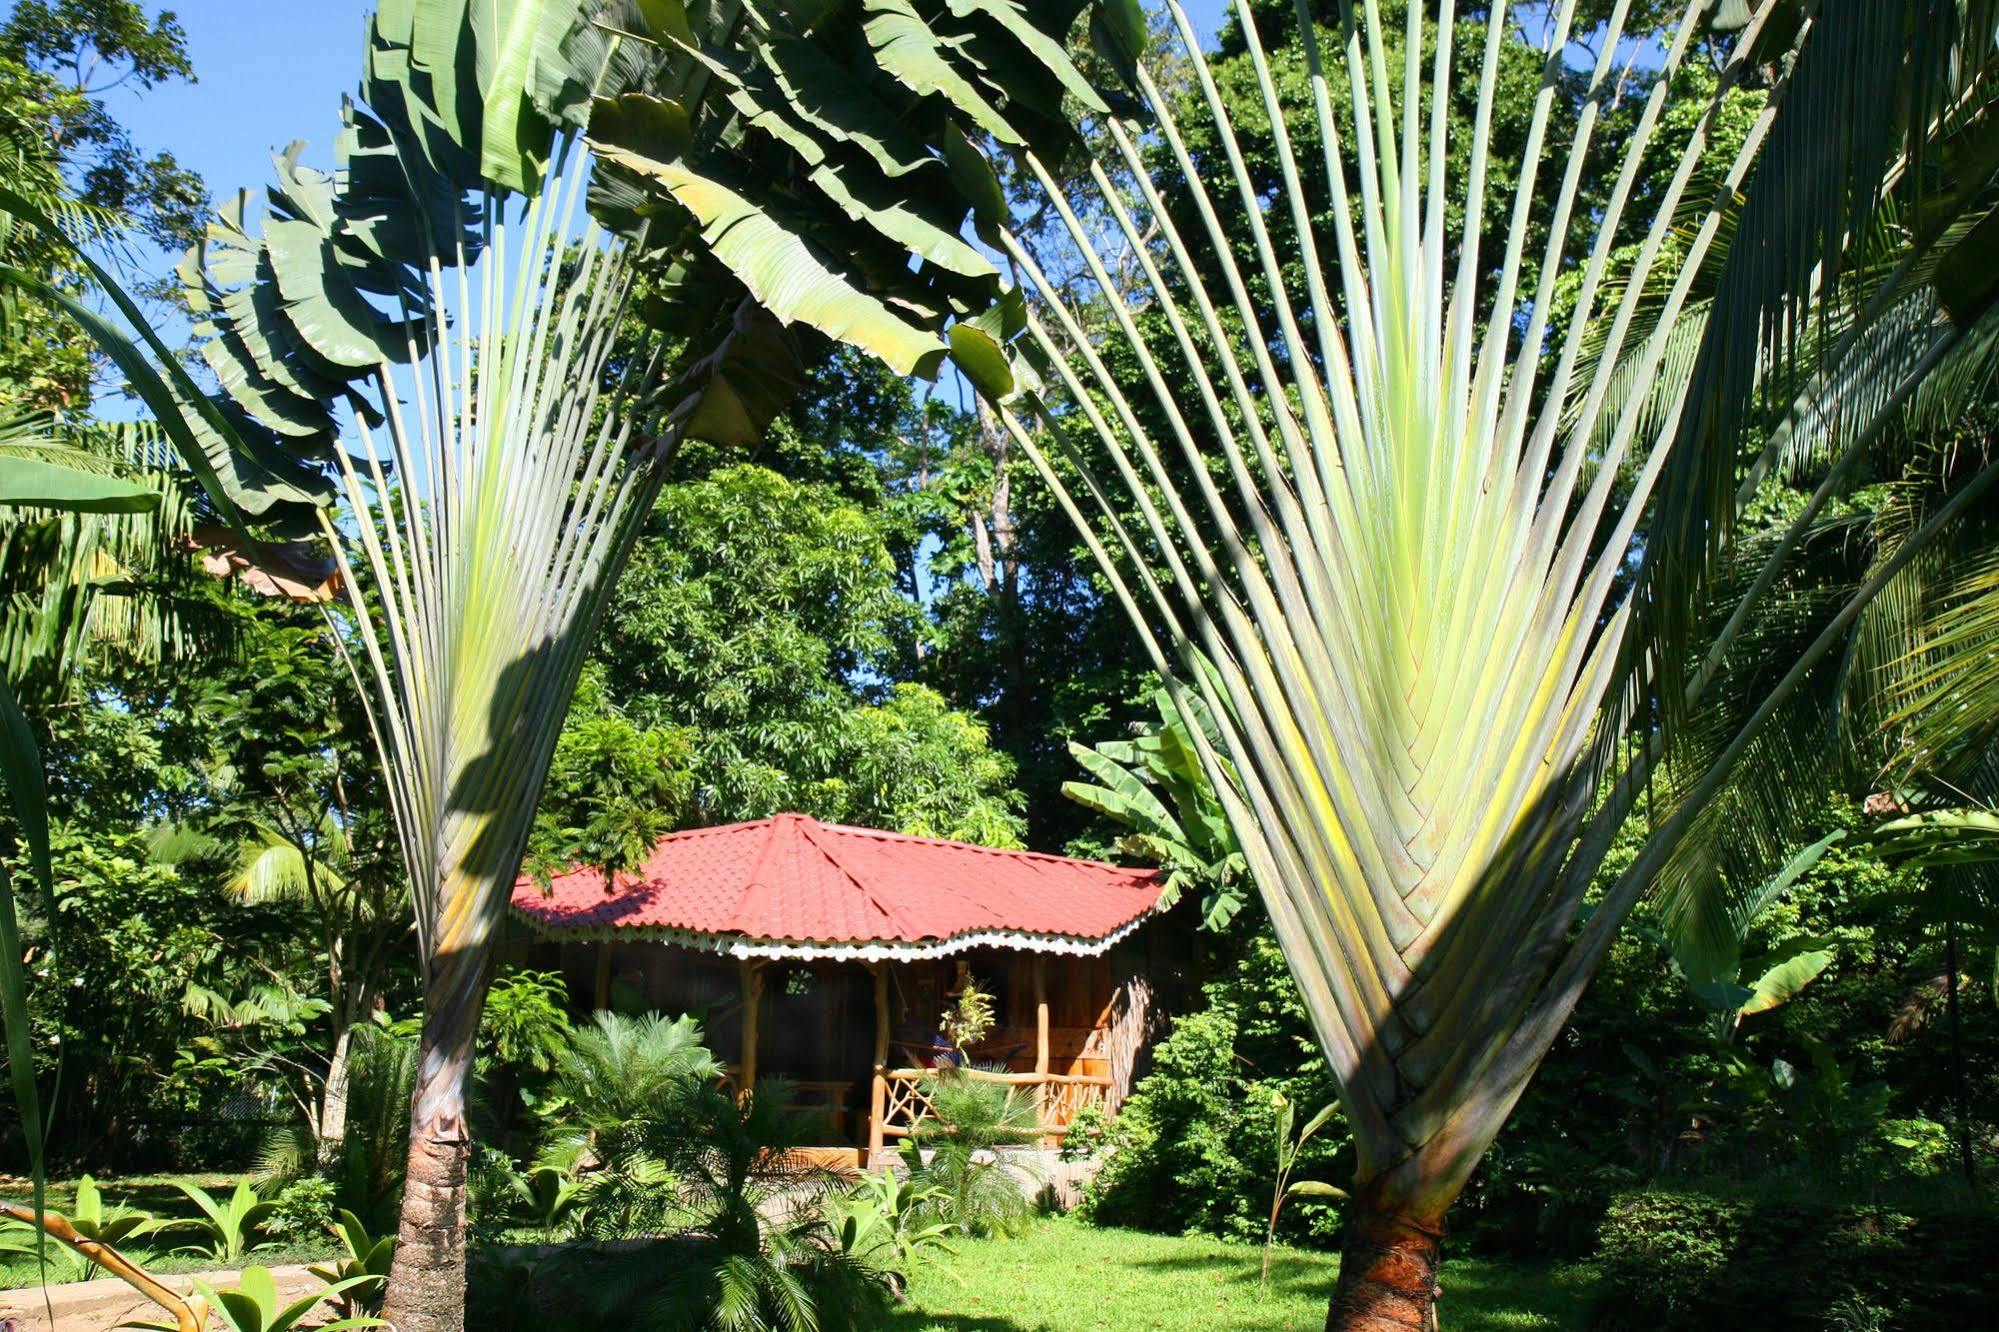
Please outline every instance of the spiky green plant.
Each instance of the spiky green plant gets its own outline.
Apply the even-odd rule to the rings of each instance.
[[[1450,0],[1387,17],[1376,0],[1345,3],[1333,34],[1298,7],[1309,110],[1288,108],[1249,3],[1234,7],[1251,87],[1268,118],[1276,184],[1252,178],[1236,123],[1184,10],[1166,3],[1191,86],[1161,87],[1145,64],[1133,71],[1146,116],[1101,115],[1084,173],[1017,153],[1067,248],[1061,281],[1045,272],[1046,237],[996,237],[1033,302],[1015,316],[1021,354],[968,366],[1001,422],[1074,519],[1176,698],[1207,705],[1221,744],[1195,734],[1335,1075],[1358,1159],[1347,1251],[1328,1326],[1427,1326],[1443,1219],[1586,986],[1620,923],[1743,750],[1910,553],[1993,484],[1994,471],[1961,489],[1789,660],[1766,672],[1743,718],[1691,764],[1669,745],[1757,614],[1808,522],[1776,539],[1736,601],[1712,572],[1785,437],[1821,431],[1836,474],[1990,302],[1989,283],[1961,307],[1912,259],[1841,329],[1821,329],[1816,392],[1778,373],[1810,302],[1835,288],[1848,238],[1909,172],[1938,117],[1976,124],[1995,82],[1989,5],[1686,5],[1660,34],[1628,33],[1621,2],[1591,31],[1570,129],[1552,132],[1578,6],[1537,6],[1530,29],[1545,52],[1502,239],[1485,235],[1497,69],[1513,28],[1506,5],[1488,7],[1469,146],[1449,141],[1457,12]],[[1584,898],[1614,834],[1652,778],[1664,791],[1654,836],[1589,912]],[[1673,136],[1660,132],[1699,38],[1726,16],[1719,67]],[[1726,99],[1752,79],[1773,81],[1735,145],[1715,146]],[[1585,205],[1580,182],[1628,99],[1608,193]],[[1768,445],[1744,453],[1735,433],[1766,388],[1779,407]],[[1952,182],[1953,222],[1977,221],[1983,162]],[[1656,38],[1657,67],[1634,82],[1620,50]],[[1689,346],[1683,317],[1697,317],[1689,373],[1673,373],[1668,352]],[[1300,163],[1290,135],[1307,124],[1324,161]],[[1727,223],[1735,234],[1718,278],[1706,263]],[[1827,124],[1866,126],[1826,151]],[[1634,182],[1672,140],[1641,201]],[[1773,158],[1736,213],[1764,145]],[[1868,120],[1866,95],[1898,111]]]

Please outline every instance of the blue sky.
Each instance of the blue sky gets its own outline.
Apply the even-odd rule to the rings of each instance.
[[[183,24],[199,82],[192,86],[165,87],[142,93],[119,89],[108,99],[143,149],[169,148],[186,164],[202,174],[218,201],[241,187],[260,188],[270,178],[269,154],[299,137],[309,142],[308,162],[331,165],[330,144],[339,123],[340,97],[355,87],[360,67],[365,18],[373,6],[363,0],[173,0],[169,5]],[[1224,0],[1192,0],[1188,7],[1200,31],[1212,33]]]
[[[308,140],[314,161],[330,165],[330,145],[339,125],[340,96],[354,87],[360,68],[364,17],[370,7],[355,0],[178,0],[169,5],[182,22],[199,82],[191,86],[168,86],[141,93],[119,88],[107,99],[143,150],[171,149],[184,164],[200,172],[218,200],[243,187],[261,188],[271,177],[270,153],[297,137]]]

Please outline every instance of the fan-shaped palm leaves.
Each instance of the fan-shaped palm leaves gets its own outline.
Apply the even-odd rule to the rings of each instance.
[[[969,211],[1003,212],[996,178],[972,140],[1012,113],[1050,140],[1071,135],[1048,99],[1079,83],[1056,41],[1077,15],[983,7],[923,19],[892,4],[840,19],[730,6],[544,0],[511,6],[384,0],[369,30],[361,98],[348,106],[333,174],[288,149],[262,209],[243,196],[223,210],[180,270],[219,398],[202,398],[149,331],[139,328],[157,367],[89,308],[66,305],[118,358],[218,499],[274,530],[316,529],[338,556],[359,611],[345,630],[372,712],[410,880],[429,1000],[402,1239],[386,1310],[405,1329],[455,1325],[462,1297],[463,1097],[488,956],[565,709],[594,625],[680,438],[750,439],[782,404],[824,334],[857,343],[901,370],[933,371],[945,356],[942,323],[991,302],[996,270],[955,238]],[[629,316],[651,331],[648,342],[619,340]]]
[[[1409,5],[1398,23],[1367,0],[1326,35],[1298,11],[1319,161],[1300,161],[1252,7],[1237,6],[1238,30],[1269,124],[1280,187],[1261,190],[1186,14],[1167,7],[1195,86],[1183,96],[1135,71],[1149,123],[1104,116],[1087,176],[1065,176],[1028,149],[1018,156],[1060,222],[1082,284],[1052,281],[1023,237],[996,237],[1035,302],[1015,315],[1022,353],[978,378],[1005,426],[1076,520],[1178,697],[1205,703],[1223,743],[1197,741],[1225,804],[1334,1071],[1360,1162],[1335,1323],[1413,1325],[1427,1315],[1441,1219],[1559,1029],[1632,904],[1732,763],[1895,567],[1885,562],[1674,788],[1656,836],[1585,921],[1584,891],[1661,755],[1655,719],[1687,716],[1775,578],[1751,577],[1738,614],[1693,648],[1706,613],[1681,613],[1732,531],[1729,512],[1769,469],[1736,449],[1731,424],[1784,338],[1774,321],[1832,281],[1844,237],[1910,136],[1880,125],[1836,153],[1803,153],[1853,86],[1908,89],[1916,120],[1991,98],[1990,21],[1982,8],[1752,5],[1671,145],[1659,126],[1714,7],[1694,0],[1657,40],[1657,66],[1635,85],[1621,60],[1628,6],[1612,5],[1566,134],[1551,129],[1577,7],[1553,4],[1536,21],[1547,56],[1503,237],[1484,234],[1495,72],[1510,30],[1503,5],[1489,12],[1466,169],[1447,168],[1454,6]],[[1887,299],[1852,324],[1871,380],[1833,444],[1850,451],[1935,363],[1952,324],[1882,321]],[[1777,164],[1751,189],[1687,376],[1683,320],[1762,147],[1775,142]],[[1579,177],[1622,98],[1634,98],[1609,194],[1583,211]],[[1739,145],[1713,146],[1726,97],[1775,74]],[[1529,213],[1549,215],[1542,253],[1528,254]],[[1791,431],[1807,426],[1823,394],[1797,400]],[[1633,184],[1657,152],[1667,153],[1640,200]],[[1638,237],[1612,281],[1612,253],[1627,230]],[[1800,538],[1793,530],[1768,555],[1776,570]],[[1952,498],[1961,513],[1992,475]],[[1799,197],[1825,208],[1799,222]]]

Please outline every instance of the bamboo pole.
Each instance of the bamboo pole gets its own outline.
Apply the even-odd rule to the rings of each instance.
[[[1050,1064],[1050,1012],[1047,994],[1047,965],[1045,955],[1035,954],[1032,965],[1032,978],[1036,1017],[1036,1053],[1034,1071],[1038,1074],[1047,1075]]]
[[[884,960],[872,963],[874,981],[875,1027],[874,1059],[871,1092],[867,1165],[872,1168],[883,1149],[886,1108],[887,1076],[891,1019],[889,1007],[889,963]]]

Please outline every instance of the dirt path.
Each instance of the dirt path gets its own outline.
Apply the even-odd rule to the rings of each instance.
[[[117,1278],[102,1278],[92,1281],[49,1286],[46,1304],[40,1287],[0,1291],[0,1332],[100,1332],[130,1320],[165,1320],[167,1314]],[[271,1267],[282,1305],[318,1289],[323,1284],[302,1265]],[[212,1286],[224,1287],[236,1285],[238,1271],[230,1269],[204,1273],[163,1276],[159,1280],[178,1292],[192,1292],[191,1276],[198,1276]],[[52,1324],[48,1317],[51,1305],[55,1316]]]

